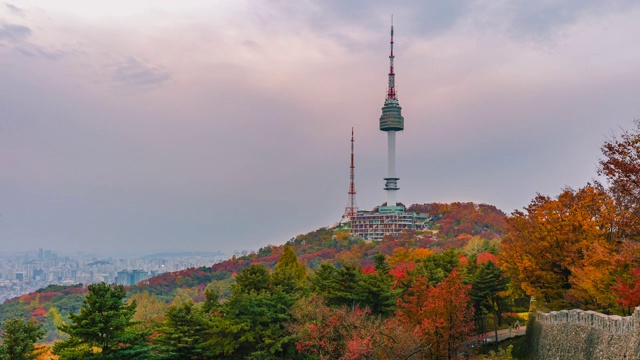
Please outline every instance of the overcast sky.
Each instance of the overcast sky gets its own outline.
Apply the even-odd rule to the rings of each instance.
[[[155,252],[169,250],[236,251],[283,243],[292,237],[339,221],[348,200],[350,129],[355,126],[357,203],[365,210],[385,202],[386,135],[377,128],[387,86],[390,16],[394,13],[397,93],[405,119],[405,131],[397,135],[398,202],[411,203],[467,201],[494,204],[507,213],[527,205],[537,192],[556,196],[565,186],[580,187],[595,177],[602,142],[640,116],[640,4],[636,1],[305,1],[90,1],[36,0],[0,2],[0,251],[46,248],[67,252]]]

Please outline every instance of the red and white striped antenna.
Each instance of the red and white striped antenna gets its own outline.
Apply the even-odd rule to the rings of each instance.
[[[348,202],[343,218],[350,218],[357,215],[358,209],[356,202],[355,180],[354,171],[355,173],[354,156],[354,130],[352,126],[351,146],[350,167],[350,185],[348,195],[349,195]]]
[[[389,55],[390,63],[390,70],[388,76],[388,86],[387,99],[396,99],[395,81],[394,64],[394,54],[393,50],[394,42],[393,14],[391,17],[391,25],[390,36],[391,34],[390,43],[390,57]]]

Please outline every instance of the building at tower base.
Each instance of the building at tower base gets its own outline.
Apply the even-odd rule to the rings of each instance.
[[[351,235],[357,237],[367,240],[380,240],[386,235],[390,235],[397,237],[403,230],[424,230],[427,217],[415,212],[405,210],[404,206],[380,206],[377,211],[364,211],[360,210],[356,216],[352,216],[350,220],[351,230]]]

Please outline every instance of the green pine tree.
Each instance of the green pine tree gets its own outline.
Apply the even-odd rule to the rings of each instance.
[[[204,351],[203,347],[203,343],[207,341],[205,334],[207,327],[205,316],[201,308],[195,306],[192,301],[187,301],[180,304],[173,305],[167,308],[163,322],[159,330],[159,335],[154,339],[154,343],[158,346],[155,350],[159,359],[168,360],[179,360],[202,359]]]
[[[362,273],[360,269],[357,265],[343,263],[341,268],[336,271],[330,283],[328,288],[324,294],[327,304],[334,307],[341,306],[353,307],[361,303],[362,292],[360,288],[362,277]]]
[[[338,269],[333,265],[328,263],[321,263],[320,265],[307,279],[309,283],[311,290],[316,293],[325,297],[326,293],[332,291],[331,289],[333,286],[333,279]]]
[[[253,291],[259,292],[269,290],[271,286],[271,275],[266,267],[262,264],[254,264],[243,270],[236,276],[236,282],[232,287],[232,293],[249,293]]]
[[[61,331],[69,335],[68,339],[56,343],[53,348],[54,354],[59,355],[61,360],[92,359],[144,359],[148,357],[150,348],[146,340],[146,334],[133,328],[136,323],[132,321],[136,307],[136,301],[126,304],[122,301],[126,295],[126,291],[123,285],[108,285],[103,283],[89,285],[88,292],[78,315],[72,312],[69,316],[72,324],[64,324],[60,327]]]
[[[442,252],[429,255],[425,259],[420,261],[413,272],[414,275],[421,275],[426,276],[430,285],[437,285],[453,271],[459,264],[459,251],[450,248]]]
[[[204,351],[203,358],[223,359],[294,359],[298,357],[293,338],[286,327],[292,317],[291,309],[295,301],[296,295],[290,288],[274,285],[274,277],[264,265],[251,265],[236,276],[236,284],[233,285],[231,298],[221,304],[214,304],[218,301],[214,293],[209,294],[205,307],[212,310],[207,313],[208,329],[205,335],[208,339],[203,346]]]
[[[0,345],[0,359],[15,360],[27,360],[36,359],[40,353],[35,351],[34,343],[38,341],[44,337],[45,333],[41,328],[43,326],[34,320],[25,321],[21,318],[14,318],[5,322],[2,335],[2,345]]]
[[[474,270],[473,272],[469,271],[466,276],[465,282],[470,283],[472,287],[469,294],[474,303],[477,328],[482,332],[486,331],[484,314],[489,313],[493,314],[496,319],[494,328],[496,337],[498,327],[502,322],[502,315],[505,305],[505,297],[500,294],[506,290],[509,280],[501,269],[490,260],[484,263],[469,267]]]
[[[373,314],[387,316],[393,314],[395,308],[397,293],[392,290],[392,277],[389,272],[390,267],[386,260],[386,255],[379,253],[374,258],[374,265],[375,273],[363,275],[358,285],[359,304],[363,307],[369,308]]]

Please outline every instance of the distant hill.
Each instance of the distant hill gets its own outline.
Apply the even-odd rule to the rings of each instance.
[[[174,258],[183,257],[192,257],[213,258],[220,257],[226,255],[223,253],[218,251],[214,252],[200,252],[196,251],[184,252],[176,251],[174,252],[167,252],[155,253],[143,256],[140,258],[146,259],[163,258],[167,258],[176,257]]]
[[[297,236],[282,245],[267,245],[252,253],[239,257],[234,256],[227,260],[208,267],[193,268],[175,272],[160,274],[128,288],[129,295],[147,292],[168,303],[178,296],[188,296],[197,302],[204,300],[204,291],[208,286],[217,289],[225,299],[236,274],[252,264],[263,264],[270,268],[274,268],[286,244],[292,246],[301,261],[314,270],[323,262],[336,263],[345,262],[356,263],[364,268],[372,266],[374,254],[383,253],[389,256],[410,256],[415,249],[426,249],[433,252],[438,252],[450,247],[472,246],[475,252],[491,252],[505,231],[506,214],[493,205],[468,203],[441,203],[413,204],[407,209],[427,215],[429,229],[422,231],[407,231],[394,238],[390,236],[380,241],[367,241],[351,237],[349,230],[341,227],[323,228]],[[34,318],[44,323],[50,340],[56,337],[55,324],[68,319],[68,313],[78,311],[86,293],[86,287],[75,285],[71,286],[50,286],[33,293],[9,300],[0,305],[0,322],[13,317]],[[212,256],[220,253],[183,252],[154,254],[146,257],[187,256]]]

